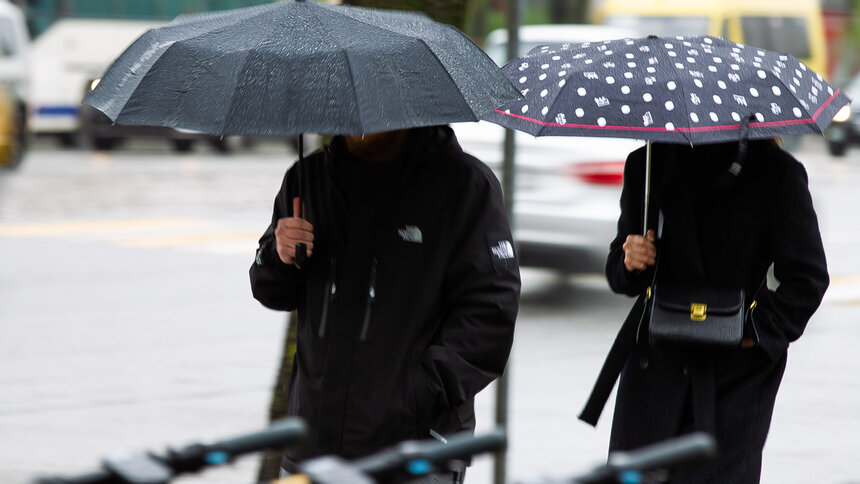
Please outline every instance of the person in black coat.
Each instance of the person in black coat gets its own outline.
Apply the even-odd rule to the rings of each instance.
[[[305,418],[312,432],[304,448],[288,450],[284,466],[291,470],[297,461],[330,453],[352,460],[407,439],[444,438],[451,434],[475,428],[474,396],[503,372],[512,344],[520,290],[519,272],[498,179],[483,163],[462,151],[451,128],[443,125],[362,136],[339,137],[301,162],[304,201],[297,200],[299,182],[295,166],[288,171],[275,201],[271,224],[262,237],[250,274],[253,296],[269,309],[298,310],[298,340],[289,392],[288,414]],[[301,270],[294,265],[295,243],[306,242],[309,255]],[[306,217],[297,217],[303,207]]]
[[[771,421],[776,395],[784,372],[789,343],[800,337],[828,287],[829,278],[819,229],[803,166],[772,140],[750,141],[739,175],[732,175],[728,168],[738,158],[738,142],[698,146],[654,144],[652,148],[652,199],[649,209],[649,229],[643,237],[645,148],[630,153],[625,168],[617,235],[611,244],[605,271],[612,291],[638,298],[622,326],[581,418],[594,426],[620,372],[620,381],[610,439],[610,450],[627,450],[697,430],[713,433],[719,447],[718,461],[675,475],[671,483],[759,483],[762,452]],[[713,350],[655,347],[649,344],[646,290],[652,283],[656,264],[659,281],[744,289],[746,302],[756,300],[755,308],[748,311],[741,345],[733,348]],[[772,268],[773,283],[767,284],[767,273]]]

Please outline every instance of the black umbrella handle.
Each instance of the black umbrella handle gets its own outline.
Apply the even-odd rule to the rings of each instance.
[[[303,219],[305,215],[304,210],[303,190],[304,180],[302,175],[303,153],[303,135],[298,133],[297,140],[298,162],[297,161],[299,210],[293,215]],[[294,265],[300,270],[303,268],[307,260],[307,244],[299,242],[295,246]]]

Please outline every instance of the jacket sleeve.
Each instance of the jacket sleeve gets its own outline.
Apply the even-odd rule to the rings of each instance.
[[[291,311],[296,308],[301,279],[299,270],[293,265],[286,264],[281,261],[277,254],[275,243],[274,231],[280,218],[291,216],[292,206],[290,202],[292,195],[288,188],[288,181],[293,170],[289,170],[285,176],[281,187],[275,199],[271,223],[260,239],[255,259],[250,268],[249,272],[252,292],[254,297],[266,307],[271,309]]]
[[[808,177],[802,165],[794,159],[788,159],[785,180],[777,186],[771,220],[771,235],[770,244],[773,255],[774,275],[779,283],[777,289],[764,291],[757,312],[760,308],[771,325],[763,330],[776,332],[777,341],[770,341],[766,338],[761,341],[768,353],[774,354],[783,349],[786,343],[798,339],[802,334],[809,320],[818,307],[829,284],[829,277],[817,217],[808,187]]]
[[[519,304],[520,278],[510,229],[506,216],[499,182],[489,169],[482,169],[472,178],[463,198],[461,217],[455,225],[459,230],[445,278],[445,309],[441,328],[422,356],[422,366],[426,369],[427,385],[435,401],[433,406],[456,407],[469,400],[504,371],[513,341],[514,327]]]
[[[614,239],[610,244],[605,270],[608,283],[614,292],[631,296],[640,295],[650,282],[653,275],[653,268],[640,272],[629,272],[624,265],[624,252],[622,248],[627,236],[631,234],[642,234],[643,224],[645,161],[645,148],[632,152],[628,157],[625,163],[623,178],[623,186],[620,201],[621,212],[617,226],[617,233]],[[649,220],[649,225],[653,224],[654,220]]]

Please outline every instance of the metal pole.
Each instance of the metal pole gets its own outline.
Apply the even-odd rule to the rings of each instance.
[[[650,201],[651,183],[652,141],[648,140],[646,144],[646,165],[644,193],[644,199],[643,236],[647,236],[648,226],[648,218]]]
[[[507,217],[512,227],[516,222],[513,216],[514,197],[515,159],[515,142],[514,131],[510,129],[505,129],[502,181],[503,196],[505,200]],[[508,0],[507,9],[508,27],[507,57],[508,61],[519,56],[519,32],[521,4],[521,0]],[[507,431],[508,415],[508,395],[509,391],[508,378],[509,373],[506,368],[498,380],[496,387],[496,405],[495,418],[496,426]],[[504,484],[506,480],[506,450],[495,453],[493,484]],[[510,359],[507,365],[510,366]]]

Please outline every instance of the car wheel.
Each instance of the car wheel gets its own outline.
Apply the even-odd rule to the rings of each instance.
[[[847,142],[843,141],[828,141],[828,149],[829,153],[833,156],[841,157],[844,156],[847,150]]]
[[[193,144],[193,140],[189,139],[173,139],[172,142],[174,150],[178,152],[186,153],[192,150]]]
[[[63,133],[56,135],[62,147],[67,148],[75,148],[79,146],[80,142],[77,133]]]
[[[102,151],[110,151],[116,147],[120,140],[117,138],[95,137],[91,139],[91,144],[94,149]]]

